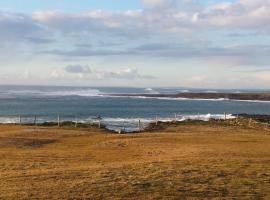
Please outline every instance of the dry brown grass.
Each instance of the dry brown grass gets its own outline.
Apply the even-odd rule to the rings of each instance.
[[[131,135],[118,135],[108,134],[103,131],[95,129],[73,129],[18,126],[0,125],[0,199],[234,199],[270,199],[270,132],[242,127],[187,123],[181,125],[172,125],[161,131]]]

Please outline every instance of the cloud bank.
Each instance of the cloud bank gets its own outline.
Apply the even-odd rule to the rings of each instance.
[[[160,66],[159,59],[166,59],[176,63],[185,60],[193,61],[198,60],[210,66],[237,67],[270,68],[270,44],[269,40],[270,28],[270,0],[251,0],[221,1],[217,3],[211,3],[201,4],[194,0],[142,0],[142,9],[121,11],[97,10],[91,10],[83,12],[66,12],[59,10],[44,10],[36,11],[30,14],[0,11],[0,51],[3,61],[7,55],[22,55],[44,57],[54,60],[75,60],[79,63],[85,59],[91,60],[96,59],[104,60],[112,58],[125,58],[131,62],[150,57],[156,59],[155,64]],[[117,79],[148,79],[156,76],[149,76],[139,73],[137,68],[129,68],[121,70],[101,69],[92,68],[80,64],[66,66],[63,71],[68,74],[83,77],[97,77]],[[264,76],[258,74],[257,79],[268,81]],[[164,68],[168,67],[167,62],[163,63]],[[54,77],[59,77],[55,71]],[[11,48],[14,44],[17,48]],[[204,65],[198,65],[198,69]],[[207,77],[212,75],[208,73]]]
[[[103,70],[91,69],[90,68],[88,65],[84,66],[80,65],[69,65],[64,68],[64,71],[72,75],[76,75],[78,78],[82,78],[86,79],[90,78],[101,79],[124,79],[128,80],[141,79],[154,79],[155,77],[153,76],[140,74],[137,68],[128,68],[116,71],[107,71]]]

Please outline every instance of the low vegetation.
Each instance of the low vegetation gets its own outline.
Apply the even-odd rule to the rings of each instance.
[[[270,132],[266,130],[213,122],[205,123],[186,122],[163,126],[162,129],[144,133],[123,135],[117,134],[109,134],[103,130],[95,128],[70,128],[0,125],[0,199],[148,199],[270,199]]]

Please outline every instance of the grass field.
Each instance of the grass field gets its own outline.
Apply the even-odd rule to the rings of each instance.
[[[161,130],[154,132],[127,135],[109,134],[102,130],[94,129],[85,129],[0,125],[0,199],[114,199],[270,199],[270,132],[266,131],[234,126],[217,125],[208,123],[184,123],[180,125],[171,125]]]

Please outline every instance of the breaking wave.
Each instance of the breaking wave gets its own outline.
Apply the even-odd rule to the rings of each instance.
[[[153,94],[161,94],[159,92],[151,88],[147,88],[144,90],[148,93]]]
[[[57,90],[51,91],[33,90],[12,90],[4,92],[0,92],[2,93],[0,95],[3,97],[30,96],[83,96],[87,97],[92,96],[102,96],[104,95],[100,90],[96,89],[80,89],[76,90]]]
[[[137,131],[138,129],[139,123],[140,121],[141,128],[145,128],[150,124],[148,123],[154,122],[157,120],[161,122],[180,121],[191,120],[195,120],[208,121],[211,119],[224,119],[224,114],[208,114],[186,115],[177,115],[177,113],[174,117],[140,118],[105,118],[101,119],[101,122],[105,125],[107,129],[116,131],[120,130],[124,130],[128,132]],[[0,123],[5,124],[12,124],[19,123],[21,119],[22,124],[23,123],[33,123],[34,121],[34,116],[22,117],[20,120],[19,116],[12,116],[6,117],[2,116],[1,118],[0,116]],[[37,119],[37,123],[52,122],[57,122],[57,118],[56,117],[52,118],[48,117],[39,118],[37,115],[36,121]],[[78,122],[83,123],[92,123],[97,121],[92,117],[78,119]],[[75,122],[75,118],[61,118],[62,121],[71,121]],[[229,119],[233,119],[236,117],[232,116],[234,115],[228,114],[226,118]]]

